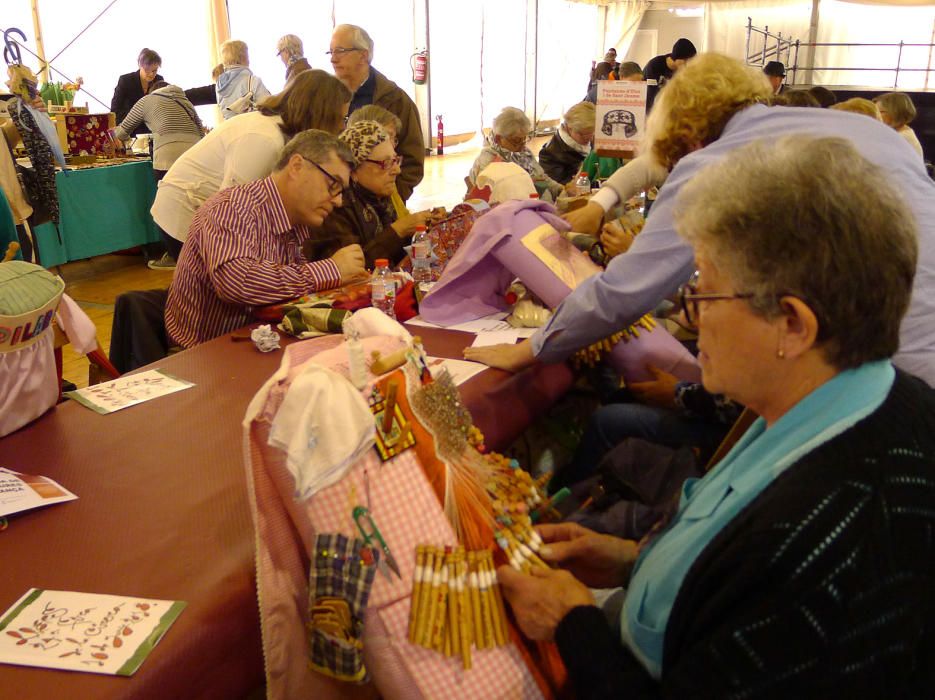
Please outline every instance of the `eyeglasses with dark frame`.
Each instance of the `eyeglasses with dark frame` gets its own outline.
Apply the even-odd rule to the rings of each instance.
[[[328,191],[332,198],[340,196],[344,194],[346,188],[341,181],[318,164],[312,160],[304,156],[300,156],[305,160],[319,170],[326,178]]]
[[[697,327],[699,315],[699,302],[703,301],[707,302],[712,301],[735,299],[746,299],[753,298],[753,293],[737,293],[733,294],[719,293],[698,293],[696,285],[690,282],[681,286],[679,290],[679,298],[682,309],[689,324]],[[697,279],[697,275],[693,278]]]
[[[396,156],[382,160],[364,159],[360,161],[374,164],[378,166],[384,171],[392,169],[392,167],[401,165],[402,160],[402,156],[396,155]]]
[[[337,48],[326,51],[325,54],[328,55],[341,56],[349,52],[362,51],[363,49],[356,47],[335,47]]]

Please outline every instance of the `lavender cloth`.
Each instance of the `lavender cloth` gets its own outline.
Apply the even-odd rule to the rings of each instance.
[[[506,244],[511,236],[522,236],[546,222],[560,231],[568,230],[571,226],[556,214],[553,205],[536,200],[511,200],[501,204],[478,219],[470,233],[449,263],[440,279],[420,305],[420,315],[427,321],[444,326],[465,322],[510,309],[502,294],[516,276],[491,253],[500,246]]]

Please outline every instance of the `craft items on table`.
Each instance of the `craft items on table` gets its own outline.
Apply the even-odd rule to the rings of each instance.
[[[281,400],[313,365],[350,376],[350,352],[336,337],[309,341],[324,348],[316,355],[306,343],[288,346],[283,366],[248,409],[250,491],[258,533],[258,586],[269,697],[336,697],[347,692],[330,679],[355,680],[370,674],[382,697],[494,697],[539,698],[553,687],[540,674],[546,651],[527,652],[506,620],[494,572],[494,512],[484,486],[491,468],[482,439],[446,371],[433,378],[420,347],[406,348],[404,364],[375,380],[368,371],[368,385],[360,392],[345,378],[346,389],[362,400],[376,389],[384,406],[365,418],[376,436],[385,425],[387,404],[394,425],[400,420],[411,432],[416,444],[385,461],[368,449],[331,486],[302,494],[285,469],[289,455],[269,449],[268,431],[284,408]],[[369,571],[369,595],[358,610],[352,597],[318,586],[308,568],[321,569],[321,532],[356,540],[358,544],[347,562],[332,563],[343,581],[358,581]],[[400,349],[399,339],[360,336],[361,352],[368,362],[374,348],[382,359]],[[330,414],[335,403],[304,393],[304,402]],[[313,664],[291,658],[302,645],[309,648]],[[303,364],[289,366],[290,358],[304,358]],[[387,568],[387,576],[374,576],[378,568]],[[339,433],[323,432],[329,443]],[[327,446],[324,438],[310,455]],[[437,545],[423,549],[419,542],[433,542]],[[342,551],[341,546],[326,546],[326,551]]]
[[[328,676],[346,681],[361,682],[367,680],[367,671],[363,659],[363,616],[373,583],[376,567],[372,563],[367,563],[363,551],[368,546],[363,540],[347,537],[341,534],[329,533],[316,536],[309,583],[307,632],[309,636],[309,660],[311,668]]]
[[[490,550],[470,551],[466,553],[463,547],[437,547],[420,543],[416,552],[417,563],[414,573],[408,633],[410,643],[453,657],[460,657],[465,670],[472,668],[471,646],[481,650],[504,646],[510,639],[502,596],[497,581]]]
[[[0,663],[127,676],[133,675],[186,606],[186,602],[73,592],[31,589],[0,618]]]

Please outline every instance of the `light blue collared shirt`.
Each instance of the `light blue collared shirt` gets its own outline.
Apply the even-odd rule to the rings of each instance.
[[[805,397],[768,429],[763,418],[758,418],[734,447],[714,469],[702,478],[687,480],[683,486],[678,512],[668,530],[641,553],[630,581],[621,615],[621,635],[623,642],[654,678],[661,677],[665,633],[670,613],[684,578],[698,556],[719,532],[786,469],[815,448],[843,432],[877,409],[888,395],[896,375],[890,361],[877,361],[840,373]]]
[[[559,362],[577,350],[606,337],[632,323],[686,283],[694,268],[693,251],[675,232],[673,211],[680,191],[702,168],[722,160],[730,151],[759,139],[774,140],[790,134],[805,134],[816,137],[839,137],[848,139],[864,157],[882,169],[885,180],[899,191],[915,218],[919,236],[919,254],[910,307],[900,326],[900,347],[893,359],[895,365],[935,386],[935,183],[929,178],[917,153],[895,130],[863,115],[831,110],[753,105],[732,116],[718,140],[680,160],[661,189],[645,226],[627,253],[615,257],[603,272],[586,280],[558,306],[548,323],[531,338],[533,353],[544,362]],[[762,173],[761,178],[782,178],[783,173]]]

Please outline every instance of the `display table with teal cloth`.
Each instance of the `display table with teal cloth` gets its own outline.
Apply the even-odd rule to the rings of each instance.
[[[74,260],[83,259],[162,240],[150,214],[156,188],[150,160],[62,172],[55,174],[61,210],[61,220],[59,224],[60,240],[54,225],[47,223],[35,228],[42,266],[50,267]]]

